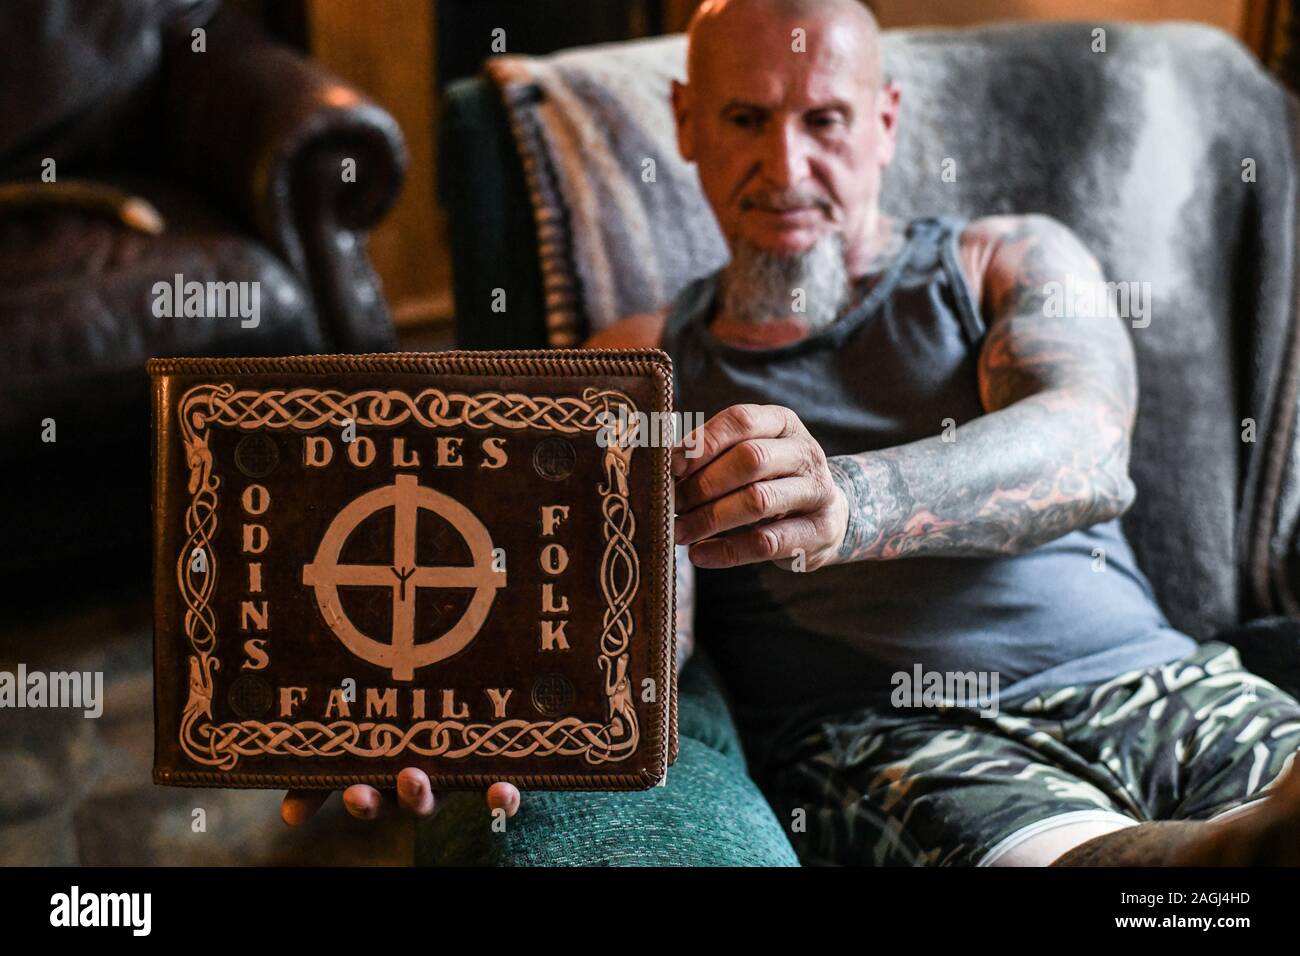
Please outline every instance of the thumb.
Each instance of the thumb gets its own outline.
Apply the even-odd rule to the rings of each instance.
[[[490,810],[495,811],[499,809],[504,810],[507,818],[514,817],[520,805],[521,797],[519,790],[512,784],[504,782],[498,782],[489,787],[486,793],[486,801]]]
[[[304,823],[315,814],[333,792],[329,790],[290,790],[284,795],[280,811],[283,822],[289,826],[298,826]]]

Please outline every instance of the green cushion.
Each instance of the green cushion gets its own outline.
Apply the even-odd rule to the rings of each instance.
[[[567,866],[798,866],[793,849],[768,804],[746,773],[743,751],[712,668],[698,657],[685,668],[679,682],[679,753],[664,786],[636,793],[524,792],[520,810],[501,833],[494,833],[482,793],[462,793],[451,796],[440,814],[419,828],[416,859],[422,865]]]

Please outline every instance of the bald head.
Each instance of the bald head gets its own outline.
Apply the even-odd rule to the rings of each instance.
[[[688,81],[673,84],[672,93],[680,153],[695,164],[703,191],[734,254],[749,249],[784,260],[803,257],[825,240],[841,248],[851,274],[860,276],[870,261],[879,218],[878,201],[883,168],[893,159],[899,93],[897,84],[884,82],[880,37],[874,16],[859,0],[706,0],[689,27]]]
[[[717,55],[719,46],[743,49],[756,30],[773,27],[788,27],[793,46],[793,30],[801,27],[806,33],[831,27],[844,44],[853,46],[864,59],[862,63],[875,87],[883,83],[883,60],[880,48],[878,23],[866,5],[858,0],[707,0],[697,10],[688,27],[688,82],[693,81]]]

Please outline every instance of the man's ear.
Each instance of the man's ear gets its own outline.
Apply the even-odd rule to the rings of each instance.
[[[695,162],[695,144],[690,122],[690,106],[691,92],[688,86],[673,79],[671,91],[672,108],[674,115],[679,153],[686,162]]]
[[[876,120],[879,125],[878,154],[877,158],[882,168],[888,166],[894,157],[897,143],[897,127],[900,108],[901,88],[897,82],[891,81],[881,87],[876,96]]]

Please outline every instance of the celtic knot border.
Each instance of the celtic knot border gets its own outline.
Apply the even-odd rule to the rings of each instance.
[[[185,608],[184,631],[190,645],[189,690],[178,734],[182,751],[195,763],[231,772],[241,758],[262,756],[386,758],[403,754],[460,759],[473,755],[498,757],[579,756],[594,765],[624,760],[635,753],[641,737],[627,673],[633,626],[631,607],[640,585],[639,561],[633,543],[636,522],[628,498],[628,478],[634,442],[626,423],[634,421],[635,403],[621,391],[588,387],[577,397],[494,392],[462,393],[427,387],[413,395],[403,389],[240,389],[228,382],[195,384],[182,395],[177,407],[189,478],[184,540],[177,562],[177,581]],[[470,723],[454,720],[421,720],[404,729],[392,723],[302,720],[212,722],[213,672],[219,669],[216,617],[210,604],[218,571],[211,543],[217,531],[218,478],[207,438],[211,427],[308,431],[324,425],[391,428],[412,420],[427,428],[454,427],[524,429],[539,428],[572,435],[607,427],[615,440],[606,445],[603,458],[604,480],[597,485],[604,519],[600,583],[605,602],[598,661],[604,675],[608,715],[604,723],[565,716],[551,721],[503,720],[496,723]],[[204,551],[206,571],[194,571],[192,557],[196,549]]]

